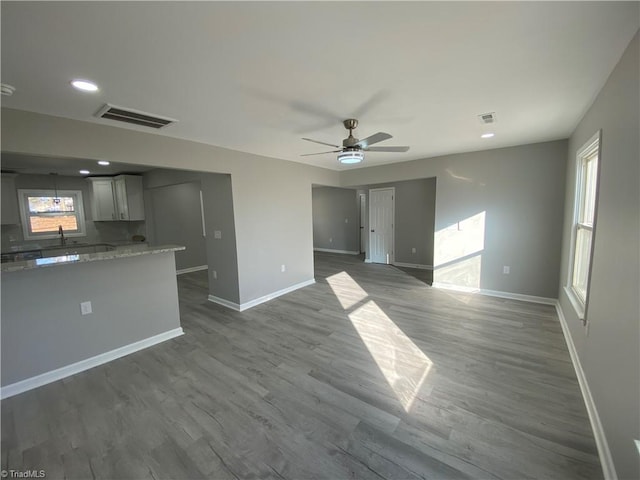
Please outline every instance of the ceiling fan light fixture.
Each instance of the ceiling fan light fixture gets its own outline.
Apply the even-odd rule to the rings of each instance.
[[[362,162],[364,159],[364,152],[360,151],[346,151],[338,154],[337,158],[340,164],[356,164]]]
[[[1,83],[0,86],[0,93],[4,96],[12,96],[15,91],[15,87],[11,85],[3,83]]]

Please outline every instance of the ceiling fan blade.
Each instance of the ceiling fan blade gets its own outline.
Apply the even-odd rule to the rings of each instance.
[[[342,148],[338,145],[336,145],[324,142],[311,139],[307,138],[301,138],[304,140],[316,143],[333,147],[338,148]]]
[[[337,153],[343,151],[341,150],[333,150],[335,151],[322,152],[306,154],[301,154],[301,156],[308,156],[325,154],[332,153]]]
[[[373,147],[365,148],[362,150],[373,152],[406,152],[408,151],[410,147],[408,146],[384,146],[382,147]]]
[[[377,133],[370,136],[360,140],[356,145],[363,147],[361,148],[366,148],[370,145],[392,138],[390,134],[382,132]]]

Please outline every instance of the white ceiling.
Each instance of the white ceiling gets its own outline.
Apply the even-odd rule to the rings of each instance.
[[[17,87],[13,97],[2,97],[3,106],[110,125],[115,123],[93,117],[105,102],[180,120],[158,134],[339,170],[335,154],[301,157],[303,153],[320,152],[331,149],[301,140],[304,136],[337,144],[347,135],[340,121],[353,116],[361,121],[355,136],[362,138],[382,130],[395,137],[378,145],[411,145],[410,151],[403,154],[369,153],[362,167],[461,152],[553,140],[568,137],[597,94],[639,26],[638,2],[312,2],[1,2],[2,82]],[[72,78],[90,78],[101,87],[97,94],[78,93],[68,86]],[[492,128],[496,136],[488,141],[479,137],[485,130],[476,115],[496,111],[498,121]],[[149,132],[144,127],[122,126]]]

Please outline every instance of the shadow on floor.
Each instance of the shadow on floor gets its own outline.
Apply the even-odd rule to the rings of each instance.
[[[393,266],[397,269],[409,275],[430,286],[432,286],[433,282],[433,270],[420,269],[395,266]]]

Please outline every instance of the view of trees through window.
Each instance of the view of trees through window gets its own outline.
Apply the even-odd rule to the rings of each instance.
[[[74,198],[70,196],[55,197],[49,196],[29,196],[28,200],[30,231],[36,233],[57,232],[60,226],[66,231],[78,231],[78,226]]]
[[[75,212],[74,200],[73,197],[61,197],[39,196],[38,197],[30,196],[28,197],[29,211],[31,213],[62,212]]]

